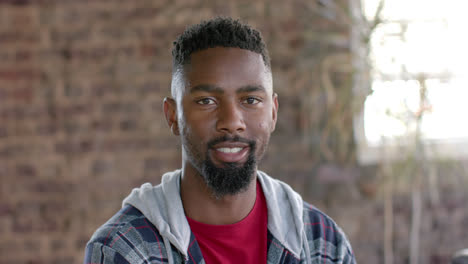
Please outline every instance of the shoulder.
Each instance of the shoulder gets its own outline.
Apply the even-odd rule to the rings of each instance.
[[[156,263],[167,262],[167,256],[162,238],[155,226],[138,210],[134,206],[127,205],[118,212],[95,232],[88,243],[86,248],[85,263],[107,263],[106,260],[110,263],[135,263],[145,259],[155,261]]]
[[[321,259],[327,259],[329,263],[355,263],[355,261],[351,246],[345,234],[339,226],[328,216],[315,207],[304,201],[303,214],[303,220],[312,259],[316,258]]]

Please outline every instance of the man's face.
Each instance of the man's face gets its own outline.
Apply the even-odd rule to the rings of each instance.
[[[182,90],[176,91],[177,111],[177,124],[183,147],[183,158],[184,166],[202,176],[215,195],[219,197],[235,194],[244,191],[254,177],[257,163],[264,155],[271,133],[275,128],[278,104],[276,94],[273,94],[272,87],[271,73],[264,63],[261,55],[250,51],[237,48],[227,48],[217,47],[196,52],[191,55],[191,61],[180,74],[185,87],[175,87]]]

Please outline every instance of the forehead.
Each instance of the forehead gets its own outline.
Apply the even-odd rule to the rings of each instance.
[[[225,89],[234,88],[250,85],[260,85],[271,92],[271,75],[270,70],[265,66],[262,55],[245,49],[235,48],[215,47],[196,52],[191,55],[190,62],[184,69],[184,73],[186,80],[187,88],[202,84],[214,85]]]

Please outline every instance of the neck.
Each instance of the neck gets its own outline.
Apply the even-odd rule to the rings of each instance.
[[[190,166],[186,166],[182,169],[181,188],[181,197],[186,216],[196,221],[207,224],[218,225],[223,225],[232,224],[240,221],[246,217],[254,206],[256,198],[256,177],[253,178],[245,191],[234,195],[226,195],[222,197],[215,197],[210,189],[206,184],[202,176],[199,175],[197,170]]]

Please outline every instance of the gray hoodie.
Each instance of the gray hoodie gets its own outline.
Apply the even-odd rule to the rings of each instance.
[[[180,196],[180,180],[181,170],[176,171],[164,174],[160,185],[154,186],[148,183],[143,184],[140,188],[135,188],[128,197],[123,200],[123,207],[127,204],[134,206],[139,210],[153,223],[160,233],[165,239],[166,249],[170,249],[167,243],[170,242],[181,252],[188,252],[191,233],[190,227],[185,216],[184,210]],[[284,183],[267,176],[264,172],[258,171],[258,178],[266,199],[268,210],[268,230],[287,248],[294,254],[299,257],[301,250],[307,242],[304,231],[302,219],[303,209],[303,203],[300,195],[293,191],[289,186]]]

